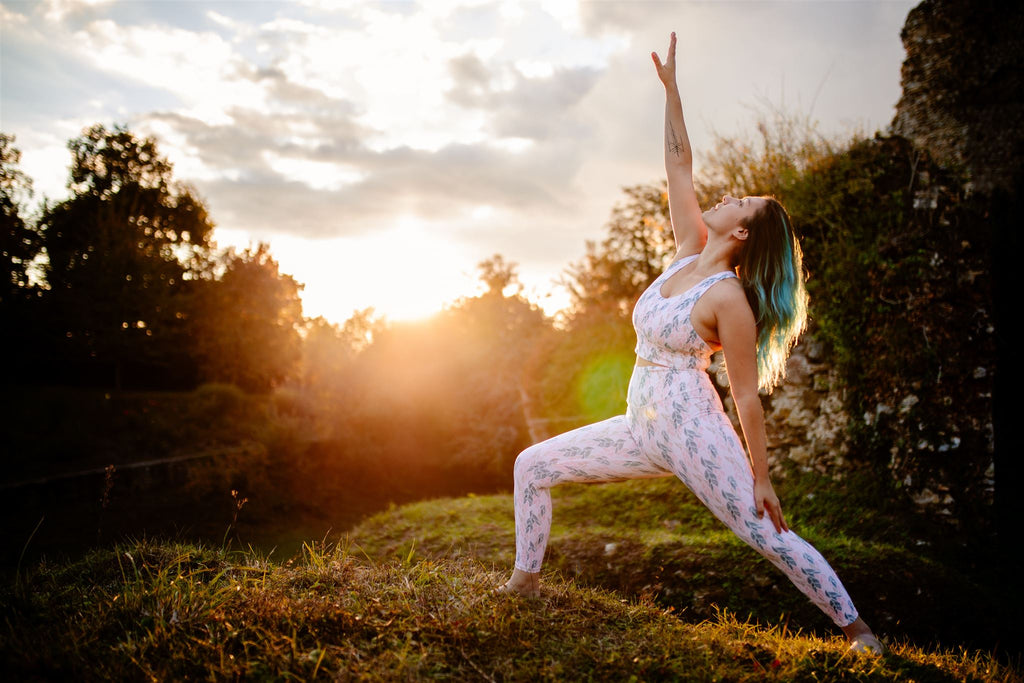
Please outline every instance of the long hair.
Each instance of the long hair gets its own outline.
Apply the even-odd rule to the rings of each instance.
[[[801,249],[788,214],[779,201],[773,197],[766,195],[767,205],[744,223],[748,235],[738,255],[737,271],[754,314],[757,328],[757,358],[759,386],[769,392],[784,379],[786,361],[793,346],[806,327],[808,297],[805,288]]]

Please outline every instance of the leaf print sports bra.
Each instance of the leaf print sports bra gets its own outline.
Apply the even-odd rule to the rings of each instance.
[[[635,351],[636,355],[653,363],[677,369],[707,370],[713,350],[694,329],[690,318],[693,306],[712,285],[724,279],[737,277],[733,271],[724,271],[711,275],[681,294],[666,298],[661,293],[661,289],[666,280],[684,266],[695,261],[698,253],[673,262],[642,294],[635,305],[632,318],[638,341]]]

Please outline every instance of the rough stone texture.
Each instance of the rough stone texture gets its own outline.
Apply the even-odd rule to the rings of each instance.
[[[805,335],[788,359],[786,380],[763,400],[769,460],[773,476],[783,474],[782,464],[787,458],[806,470],[815,470],[841,480],[846,470],[849,441],[847,429],[850,420],[843,407],[843,399],[834,370],[825,358],[823,344],[810,335]],[[715,356],[709,370],[720,388],[728,388],[728,377],[720,353]],[[723,402],[738,432],[740,428],[734,405],[727,393]]]
[[[1024,3],[987,0],[925,0],[909,12],[901,35],[907,53],[902,68],[902,95],[892,127],[942,165],[965,173],[967,189],[988,197],[998,191],[1017,192],[1024,164]],[[944,397],[951,414],[949,430],[925,430],[902,450],[894,443],[890,468],[919,505],[951,516],[953,494],[963,498],[966,491],[988,503],[994,497],[993,430],[990,411],[987,415],[964,409],[983,403],[991,407],[992,385],[989,368],[979,366],[970,377],[960,378],[959,391]],[[915,390],[863,416],[866,423],[913,424],[932,397]],[[911,476],[913,462],[924,456],[939,467],[930,474]],[[935,197],[915,195],[915,208],[934,208]],[[986,283],[989,273],[971,272],[963,287],[976,287],[975,274]],[[992,320],[988,305],[971,319]],[[963,468],[969,454],[979,462],[973,470]],[[978,434],[987,434],[985,454],[981,452]],[[985,330],[990,337],[994,331],[989,321]],[[962,311],[950,311],[951,316],[962,318]],[[963,331],[971,339],[969,324]]]
[[[925,0],[909,12],[901,35],[907,54],[902,67],[902,94],[893,123],[894,130],[930,152],[944,165],[959,167],[966,171],[975,190],[988,193],[997,188],[1007,189],[1024,158],[1024,3],[986,0]]]

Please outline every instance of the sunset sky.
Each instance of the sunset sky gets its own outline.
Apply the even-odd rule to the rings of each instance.
[[[476,263],[498,252],[518,264],[527,295],[551,311],[564,303],[564,293],[553,284],[567,264],[583,256],[586,239],[599,239],[622,186],[660,180],[663,92],[648,55],[666,50],[670,30],[679,34],[678,72],[691,141],[698,154],[709,149],[712,130],[728,135],[750,133],[753,107],[763,101],[813,115],[825,133],[886,128],[900,93],[901,27],[913,2],[543,2],[424,0],[417,2],[265,2],[0,0],[0,126],[23,152],[22,168],[35,182],[36,198],[62,199],[69,160],[65,142],[93,123],[125,123],[136,133],[154,135],[175,166],[175,177],[196,186],[217,224],[214,238],[220,246],[268,241],[283,270],[305,284],[304,313],[341,322],[356,309],[372,306],[392,320],[427,315],[455,297],[477,293]]]

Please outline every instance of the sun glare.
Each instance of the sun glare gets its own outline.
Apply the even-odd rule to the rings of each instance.
[[[340,323],[349,318],[354,311],[370,307],[391,321],[407,321],[425,318],[441,310],[445,304],[476,292],[475,259],[428,224],[413,216],[403,216],[395,227],[370,235],[320,240],[275,236],[271,243],[271,252],[282,270],[306,285],[302,292],[303,314],[308,317],[322,316],[335,323]],[[242,248],[248,244],[248,235],[218,228],[218,242]]]

